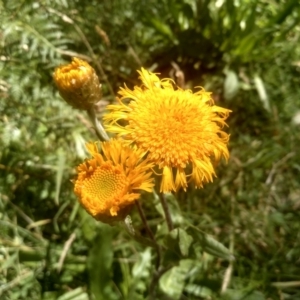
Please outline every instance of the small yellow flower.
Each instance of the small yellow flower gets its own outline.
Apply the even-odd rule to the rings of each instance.
[[[65,101],[72,106],[79,109],[86,110],[90,108],[94,104],[98,102],[101,98],[101,86],[98,78],[94,69],[86,62],[78,58],[73,58],[72,62],[69,64],[61,66],[55,69],[53,76],[56,85],[58,89],[60,94]]]
[[[149,72],[142,68],[139,72],[142,83],[141,87],[135,86],[133,91],[126,87],[119,90],[118,105],[108,105],[109,113],[104,117],[107,131],[112,132],[124,137],[128,142],[134,144],[145,153],[147,153],[147,158],[162,170],[162,177],[160,189],[161,192],[177,191],[181,186],[185,191],[189,182],[194,182],[197,188],[202,187],[204,183],[212,181],[215,174],[214,165],[223,157],[228,161],[229,155],[227,147],[229,136],[222,129],[229,114],[230,110],[216,106],[211,98],[210,93],[201,88],[196,94],[189,90],[174,89],[172,79],[166,79],[161,80],[153,73]],[[125,98],[131,100],[128,105],[122,102]]]
[[[141,189],[151,193],[153,185],[151,177],[151,169],[153,165],[146,160],[141,159],[141,151],[124,144],[124,141],[114,139],[107,142],[100,143],[103,154],[99,153],[97,143],[87,143],[87,149],[93,158],[87,160],[77,167],[78,176],[75,182],[74,191],[83,207],[96,219],[107,223],[124,218],[134,203],[140,196]]]

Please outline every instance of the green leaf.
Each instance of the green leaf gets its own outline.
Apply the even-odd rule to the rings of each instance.
[[[286,1],[286,3],[282,3],[282,8],[281,10],[270,23],[270,25],[275,24],[280,24],[284,22],[288,16],[290,16],[293,11],[295,8],[299,8],[299,1],[297,0],[289,0],[291,1]]]
[[[190,235],[184,230],[180,228],[178,230],[179,246],[181,253],[183,256],[187,256],[189,253],[189,249],[193,241],[193,237]]]
[[[270,112],[270,105],[268,96],[263,80],[257,75],[254,76],[254,81],[256,89],[259,95],[259,97],[262,103],[264,108],[269,112]]]
[[[56,184],[55,197],[55,201],[56,205],[59,205],[59,198],[62,181],[64,169],[65,167],[65,159],[66,161],[65,152],[61,149],[59,149],[58,152],[58,161],[56,177]]]
[[[242,38],[242,39],[239,43],[237,48],[234,50],[234,54],[242,57],[244,61],[248,61],[250,56],[250,54],[257,42],[259,36],[258,33],[254,34],[253,32],[248,35]]]
[[[96,232],[97,225],[96,221],[92,218],[90,216],[85,210],[80,207],[78,213],[79,216],[82,221],[82,224],[81,229],[84,239],[91,243],[93,242],[95,238],[97,233]]]
[[[159,285],[160,287],[163,292],[174,300],[179,299],[182,293],[185,283],[186,274],[193,268],[194,262],[193,260],[188,259],[184,259],[179,262],[179,266],[176,266],[172,268],[162,275],[159,281]]]
[[[18,252],[19,256],[19,261],[24,262],[34,262],[41,261],[41,259],[43,259],[45,255],[44,254],[41,250],[35,250],[34,248],[30,249],[31,248],[27,249],[22,249]]]
[[[162,22],[159,20],[155,18],[152,18],[150,21],[157,31],[163,35],[171,39],[171,40],[175,40],[173,33],[171,29],[167,24]]]
[[[58,298],[56,299],[59,300],[88,300],[89,298],[87,294],[82,290],[84,289],[80,287],[73,290],[67,292]]]
[[[190,235],[184,230],[180,228],[177,228],[173,230],[165,237],[164,241],[164,245],[169,249],[183,256],[187,256],[189,253],[189,249],[193,241],[193,237]]]
[[[140,277],[145,277],[149,276],[149,269],[151,265],[151,250],[150,248],[146,248],[145,251],[140,253],[139,258],[135,263],[132,269],[132,273],[133,277],[142,278]]]
[[[259,291],[253,290],[255,291],[245,291],[239,290],[229,289],[222,295],[221,299],[224,300],[264,300],[266,299],[264,295]]]
[[[114,230],[115,229],[107,225],[102,224],[98,234],[94,240],[94,243],[89,253],[87,264],[88,274],[89,272],[91,294],[93,295],[94,299],[112,299],[111,294],[113,294],[111,284],[111,268],[113,260],[113,252],[112,241]]]
[[[235,97],[239,90],[239,82],[237,74],[234,71],[230,70],[226,70],[225,73],[226,73],[226,77],[224,83],[224,96],[226,100],[230,100]]]
[[[57,300],[58,297],[57,296],[58,292],[56,290],[55,292],[51,291],[46,291],[48,292],[44,292],[43,295],[42,299],[45,300]]]
[[[213,291],[212,289],[203,285],[203,283],[202,281],[200,286],[199,283],[195,284],[187,284],[184,289],[184,291],[189,293],[193,295],[195,297],[199,297],[195,299],[203,299],[201,298],[208,299],[212,299]]]
[[[137,295],[145,293],[148,287],[147,284],[147,280],[150,276],[150,270],[152,265],[151,258],[152,260],[151,252],[151,248],[146,248],[145,251],[139,253],[138,259],[137,260],[133,266],[132,270],[132,274],[133,282],[134,282],[133,287],[135,294],[134,299],[137,299]],[[133,297],[132,295],[133,291],[131,291],[131,297]]]
[[[214,256],[222,258],[230,261],[235,259],[228,248],[226,248],[223,244],[219,242],[210,235],[207,234],[198,229],[197,227],[190,225],[189,229],[188,230],[193,236],[194,237],[195,245],[200,244],[201,247],[203,251],[208,253]]]
[[[225,247],[222,243],[219,242],[211,236],[207,234],[199,232],[198,235],[200,244],[204,251],[212,255],[229,260],[234,260],[234,256],[231,254],[229,249]]]
[[[176,228],[167,234],[164,238],[163,243],[166,248],[172,252],[176,253],[179,257],[180,256],[179,241],[178,233],[178,229]]]

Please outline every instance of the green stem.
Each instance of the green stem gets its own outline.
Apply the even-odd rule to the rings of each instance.
[[[96,115],[94,107],[90,107],[87,111],[89,117],[93,124],[98,138],[102,141],[108,141],[109,139],[109,138],[101,123],[99,121]]]
[[[154,241],[156,241],[153,233],[149,226],[145,215],[141,205],[139,201],[135,201],[136,207],[137,205],[138,211],[139,213],[146,230],[150,238]]]
[[[138,209],[138,211],[140,215],[142,221],[149,236],[154,243],[155,243],[156,247],[155,246],[157,253],[156,269],[158,270],[159,266],[160,266],[161,254],[161,250],[159,245],[158,245],[154,235],[151,229],[148,224],[147,220],[141,205],[139,201],[135,201],[135,203]]]
[[[161,202],[165,215],[166,220],[169,231],[172,231],[174,227],[173,224],[171,216],[167,202],[165,198],[165,195],[163,193],[159,193],[159,198]]]

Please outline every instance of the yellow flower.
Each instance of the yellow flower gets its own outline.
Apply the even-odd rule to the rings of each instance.
[[[177,191],[181,186],[185,191],[189,182],[194,182],[196,188],[202,187],[203,183],[212,181],[215,175],[214,166],[223,156],[228,161],[229,155],[227,145],[229,138],[228,134],[222,131],[222,127],[226,125],[225,121],[231,110],[215,106],[209,92],[202,89],[195,93],[189,90],[174,89],[172,79],[160,79],[153,73],[149,72],[142,68],[139,72],[142,83],[141,87],[135,86],[132,91],[127,87],[120,89],[119,93],[118,104],[108,106],[109,113],[104,117],[107,131],[112,132],[124,137],[128,142],[134,144],[145,153],[147,153],[147,158],[162,170],[162,178],[160,188],[160,192]],[[123,100],[125,99],[131,100],[128,105]]]
[[[75,182],[74,190],[80,202],[87,212],[92,215],[95,219],[109,223],[116,220],[122,219],[128,212],[134,203],[140,196],[141,190],[151,192],[153,185],[151,177],[151,169],[153,165],[147,160],[141,158],[141,151],[124,144],[124,141],[114,139],[107,142],[100,143],[103,154],[98,153],[98,143],[87,143],[87,149],[93,158],[87,160],[77,167],[78,176]]]
[[[98,78],[94,69],[86,62],[77,58],[73,58],[72,62],[69,64],[61,66],[55,69],[53,76],[56,85],[62,98],[69,104],[76,108],[80,109],[85,110],[89,109],[93,104],[98,102],[101,98],[101,86]]]

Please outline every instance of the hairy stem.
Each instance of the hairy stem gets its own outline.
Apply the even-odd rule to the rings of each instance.
[[[109,139],[109,138],[107,134],[102,125],[97,118],[94,107],[92,107],[88,110],[87,111],[88,115],[93,124],[98,138],[102,141],[108,141]]]
[[[156,246],[157,255],[156,266],[157,271],[160,265],[161,255],[161,251],[160,247],[157,243],[154,235],[151,229],[148,224],[147,220],[141,205],[139,201],[135,201],[135,203],[138,209],[138,211],[140,215],[142,221],[149,236]]]
[[[161,202],[165,215],[166,220],[169,231],[172,231],[174,227],[173,224],[171,216],[167,202],[164,194],[163,193],[159,193],[159,198]]]

